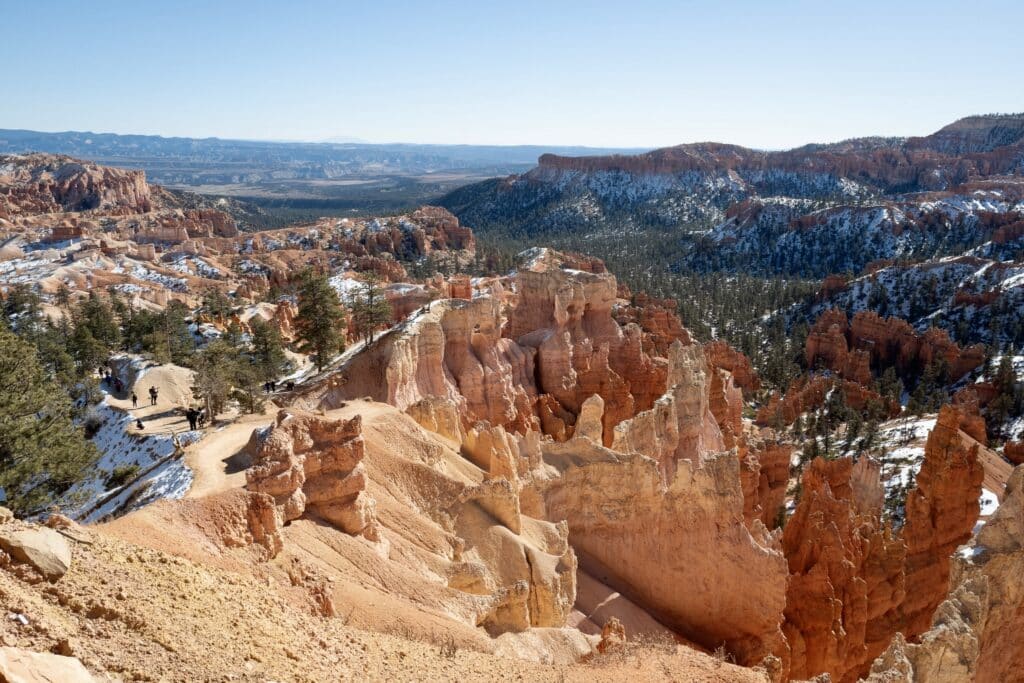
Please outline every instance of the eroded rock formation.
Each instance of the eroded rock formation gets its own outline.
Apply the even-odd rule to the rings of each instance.
[[[842,391],[846,405],[856,410],[864,410],[871,404],[875,404],[890,417],[898,415],[901,408],[895,401],[883,397],[874,391],[856,382],[820,375],[799,377],[792,381],[784,394],[775,393],[770,397],[769,402],[757,411],[756,424],[780,426],[790,425],[801,415],[807,412],[824,406],[828,394],[834,387]]]
[[[428,311],[416,318],[404,332],[385,336],[374,348],[353,361],[347,373],[360,392],[405,409],[431,396],[449,399],[458,407],[466,428],[480,419],[522,433],[535,428],[560,440],[570,438],[583,403],[595,393],[603,399],[603,441],[608,446],[614,437],[614,426],[651,406],[665,390],[668,360],[646,352],[659,346],[636,322],[620,326],[613,317],[617,288],[613,275],[567,268],[562,255],[543,249],[530,256],[515,278],[515,299],[506,305],[499,293],[467,300],[444,300],[431,305]],[[328,406],[351,396],[343,388],[314,397]]]
[[[0,184],[7,185],[7,192],[0,194],[0,217],[9,218],[21,215],[75,211],[101,210],[113,214],[130,214],[147,212],[153,208],[150,193],[143,171],[123,170],[79,161],[66,156],[38,154],[21,156],[0,156]]]
[[[843,458],[834,460],[815,459],[804,473],[801,501],[784,529],[783,544],[791,574],[787,592],[784,629],[791,651],[790,676],[799,680],[828,672],[836,682],[850,680],[888,644],[906,593],[904,571],[905,547],[887,526],[879,524],[883,496],[878,463],[864,457],[856,462]]]
[[[249,447],[254,450],[252,467],[246,472],[247,489],[272,496],[284,522],[294,520],[307,513],[317,516],[350,534],[363,536],[372,541],[379,540],[374,501],[365,493],[366,481],[361,462],[363,455],[360,418],[344,421],[329,420],[312,415],[281,410],[268,434],[255,433]]]
[[[561,473],[543,485],[545,505],[549,518],[568,520],[570,538],[588,572],[620,590],[692,640],[709,647],[726,646],[741,662],[756,663],[769,654],[786,651],[779,627],[787,574],[778,541],[759,523],[748,529],[744,521],[744,499],[740,481],[740,463],[734,452],[725,451],[721,433],[709,409],[708,367],[699,348],[675,343],[670,352],[670,389],[650,409],[617,426],[612,450],[593,443],[588,448],[577,442],[543,445],[544,461]],[[686,586],[686,590],[665,590],[665,586]]]
[[[783,628],[792,652],[790,676],[803,679],[826,671],[836,681],[852,681],[864,674],[897,632],[914,639],[928,629],[937,608],[947,597],[952,556],[957,547],[968,540],[978,516],[983,469],[978,459],[978,444],[960,428],[962,412],[946,405],[929,437],[916,488],[909,494],[906,505],[906,522],[896,535],[881,518],[883,496],[877,464],[868,459],[814,460],[803,477],[803,492],[797,509],[785,528],[783,543],[792,576],[787,591],[786,621]]]
[[[820,364],[851,381],[866,385],[871,383],[871,365],[884,367],[893,366],[904,371],[922,368],[938,360],[946,365],[949,381],[956,381],[972,370],[980,366],[984,360],[984,349],[978,345],[962,349],[950,339],[947,333],[937,328],[931,328],[919,335],[907,322],[898,318],[883,318],[872,311],[859,311],[849,322],[844,311],[833,309],[822,314],[809,333],[806,346],[806,358],[809,368]]]
[[[914,586],[902,607],[902,632],[910,638],[928,629],[934,611],[949,589],[950,557],[958,546],[970,539],[972,530],[979,515],[979,500],[984,471],[978,459],[979,443],[960,430],[961,413],[951,406],[944,406],[926,444],[924,464],[917,476],[917,488],[909,494],[906,503],[906,522],[901,533],[907,544],[906,576],[908,585]]]
[[[1024,572],[1024,468],[1018,466],[1007,483],[1004,502],[980,531],[971,553],[954,565],[952,575],[953,586],[948,597],[939,604],[929,629],[910,642],[899,633],[889,647],[873,664],[866,680],[872,683],[952,683],[962,681],[1021,681],[1020,663],[1024,657],[1024,643],[1019,636],[1024,623],[1024,588],[1020,582]]]

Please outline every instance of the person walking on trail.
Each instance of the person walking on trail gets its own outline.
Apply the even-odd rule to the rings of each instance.
[[[138,407],[138,398],[135,392],[133,391],[131,395],[131,398],[133,409]]]
[[[190,430],[195,431],[197,428],[198,415],[198,411],[194,408],[190,408],[186,412],[186,417],[189,424]]]
[[[136,422],[136,426],[139,431],[140,429],[140,431],[144,429],[144,424],[140,417]]]
[[[152,386],[148,389],[151,401],[151,406],[155,406],[157,404],[158,390],[155,386]]]

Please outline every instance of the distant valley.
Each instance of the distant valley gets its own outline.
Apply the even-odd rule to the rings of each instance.
[[[576,147],[377,144],[347,142],[302,143],[186,138],[82,132],[41,132],[25,130],[0,130],[0,154],[41,152],[64,154],[108,165],[145,171],[149,179],[166,187],[247,200],[289,220],[310,219],[324,214],[355,215],[408,210],[468,183],[529,170],[542,154],[593,155],[640,152],[644,150]]]

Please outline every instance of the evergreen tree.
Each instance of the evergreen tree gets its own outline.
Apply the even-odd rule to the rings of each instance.
[[[41,301],[39,297],[31,287],[25,284],[15,284],[10,287],[5,298],[3,309],[4,316],[12,328],[22,334],[27,334],[32,332],[40,317],[40,311]]]
[[[252,337],[252,357],[258,379],[263,382],[277,379],[282,373],[287,365],[287,359],[280,334],[276,327],[255,317],[251,323]]]
[[[0,484],[6,494],[6,505],[20,515],[38,513],[79,480],[98,458],[98,452],[73,422],[70,402],[66,395],[47,375],[32,345],[0,326]]]
[[[205,292],[202,299],[201,310],[213,318],[219,320],[227,319],[231,314],[233,310],[233,306],[231,301],[219,288],[211,288]]]
[[[75,310],[73,316],[75,327],[84,326],[95,340],[105,348],[112,350],[118,347],[120,343],[120,327],[112,309],[107,303],[94,292],[90,292],[89,297],[78,305]]]
[[[55,301],[58,306],[65,309],[69,307],[71,293],[66,283],[61,282],[55,294]]]
[[[185,305],[173,299],[164,310],[157,314],[139,313],[132,319],[136,326],[133,336],[139,339],[142,349],[150,354],[159,363],[171,362],[180,365],[187,365],[195,349],[195,343],[187,322],[189,311]]]
[[[301,274],[298,296],[299,302],[295,323],[296,333],[300,341],[300,349],[307,353],[314,354],[318,373],[327,364],[332,356],[344,349],[345,314],[337,293],[326,276],[308,269]]]
[[[193,394],[195,398],[203,401],[205,409],[211,421],[224,410],[239,371],[240,351],[223,340],[219,339],[213,341],[193,356],[194,375]]]
[[[351,297],[350,308],[354,325],[368,343],[372,343],[375,331],[390,322],[392,315],[392,309],[385,297],[378,278],[370,273],[361,287],[356,290]]]
[[[234,365],[233,380],[236,397],[249,413],[254,413],[262,409],[264,402],[260,392],[263,382],[260,377],[259,370],[252,357],[240,357]]]

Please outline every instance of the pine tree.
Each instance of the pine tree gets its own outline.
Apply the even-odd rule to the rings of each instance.
[[[62,308],[67,308],[70,304],[70,300],[71,292],[67,285],[63,282],[61,282],[56,291],[55,296],[55,301],[58,306]]]
[[[283,343],[278,329],[274,326],[255,317],[251,322],[252,340],[252,357],[258,378],[263,382],[276,380],[284,370],[288,361],[284,351]]]
[[[6,494],[6,505],[20,515],[31,514],[42,510],[81,478],[86,470],[94,465],[99,456],[97,451],[71,419],[72,411],[68,397],[47,375],[40,363],[34,348],[7,329],[0,327],[0,484]]]
[[[392,309],[385,297],[378,278],[371,273],[360,288],[353,293],[349,304],[354,325],[368,343],[372,343],[375,331],[390,322],[392,315]]]
[[[118,347],[120,343],[120,327],[111,307],[94,292],[90,292],[89,297],[78,305],[74,312],[73,319],[76,327],[83,326],[87,328],[91,336],[106,349],[112,350]]]
[[[237,374],[240,357],[239,350],[223,340],[218,339],[213,341],[193,356],[194,375],[193,394],[195,398],[203,401],[208,416],[212,420],[224,410]]]
[[[345,314],[337,293],[325,275],[318,274],[307,268],[300,277],[298,313],[295,318],[295,327],[301,350],[314,354],[318,373],[327,364],[332,356],[344,349]]]
[[[219,320],[225,320],[231,315],[233,308],[231,300],[219,289],[215,288],[211,288],[204,293],[202,300],[201,310],[213,318]]]
[[[236,397],[249,413],[254,413],[262,408],[264,402],[260,390],[262,383],[258,369],[252,357],[240,357],[235,361],[232,381],[236,390]]]

